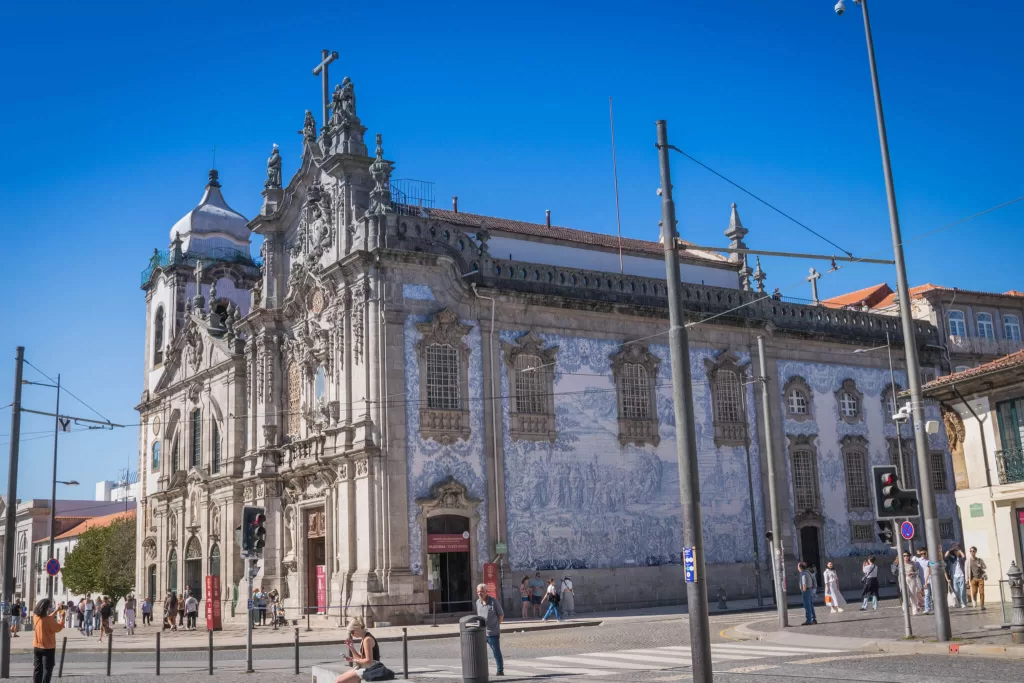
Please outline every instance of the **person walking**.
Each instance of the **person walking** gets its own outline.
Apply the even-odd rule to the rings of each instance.
[[[574,591],[573,584],[569,576],[565,576],[562,581],[559,591],[561,600],[560,605],[561,611],[564,618],[571,618],[575,616]]]
[[[141,603],[142,622],[143,626],[152,624],[152,603],[148,597],[144,597]]]
[[[86,601],[84,597],[80,599],[78,605],[78,609],[76,615],[76,626],[84,635],[84,613]]]
[[[542,621],[547,621],[553,613],[557,621],[563,621],[559,608],[560,597],[556,589],[554,579],[549,579],[547,588],[543,600],[548,603],[548,608]]]
[[[125,626],[127,635],[133,635],[135,626],[136,614],[136,607],[137,603],[133,594],[130,594],[125,598],[124,611]]]
[[[98,612],[100,619],[100,634],[98,642],[102,642],[105,634],[108,635],[112,634],[111,620],[113,609],[109,597],[103,596],[99,611]]]
[[[177,626],[181,627],[184,631],[185,625],[185,603],[188,597],[191,593],[190,589],[186,587],[185,592],[178,596],[177,603],[177,609],[178,613],[177,618]]]
[[[904,589],[906,597],[906,604],[909,604],[912,615],[917,615],[920,610],[918,596],[922,594],[922,587],[919,566],[913,559],[909,551],[903,553],[904,559]]]
[[[969,550],[969,556],[965,563],[965,573],[969,580],[971,600],[975,606],[980,606],[980,610],[985,610],[985,582],[987,579],[987,566],[983,559],[977,556],[977,548],[972,546]]]
[[[521,599],[521,615],[524,620],[529,618],[532,591],[531,589],[529,575],[523,577],[519,587]]]
[[[85,601],[82,633],[88,637],[92,635],[94,628],[94,620],[93,618],[96,606],[95,601],[92,599],[91,594],[87,593]]]
[[[953,544],[945,555],[946,574],[949,582],[950,590],[955,597],[955,601],[958,607],[962,608],[966,608],[967,604],[966,589],[966,575],[964,569],[966,559],[962,550],[957,544]]]
[[[816,615],[813,602],[816,589],[814,578],[808,570],[808,565],[804,562],[798,563],[799,577],[799,586],[801,593],[802,601],[805,612],[805,621],[802,625],[817,625]]]
[[[173,631],[177,631],[176,619],[178,612],[178,597],[174,591],[168,591],[167,597],[164,604],[164,614],[165,624],[164,628]]]
[[[267,612],[267,594],[260,589],[259,595],[258,606],[259,611],[260,625],[265,625]]]
[[[367,631],[364,622],[358,618],[353,618],[348,624],[349,636],[345,643],[350,653],[343,658],[356,668],[337,677],[334,683],[353,683],[360,681],[394,680],[394,673],[381,663],[379,645],[371,633]],[[353,639],[359,639],[359,644],[356,648]]]
[[[46,597],[38,602],[33,611],[33,683],[50,683],[55,662],[55,653],[56,645],[55,634],[63,630],[63,626],[51,609],[52,601]]]
[[[18,637],[18,634],[22,610],[21,598],[16,598],[11,607],[11,618],[10,633],[12,637]]]
[[[485,632],[487,641],[495,661],[497,676],[503,676],[503,658],[500,647],[500,626],[503,621],[504,615],[503,609],[498,601],[488,595],[486,584],[481,583],[475,588],[478,598],[475,604],[475,610],[477,615],[485,620]]]
[[[927,550],[924,548],[919,548],[915,560],[918,566],[922,584],[922,593],[924,612],[927,615],[933,614],[933,599],[931,583],[931,565],[927,556]]]
[[[832,561],[828,561],[823,575],[825,600],[830,607],[831,613],[842,612],[846,602],[839,587],[839,576],[835,569]]]
[[[876,563],[874,555],[869,555],[866,559],[862,566],[862,605],[859,611],[866,611],[870,599],[873,610],[877,610],[879,586],[878,575],[878,567]]]
[[[540,618],[541,606],[542,601],[545,591],[545,583],[541,578],[539,570],[530,581],[531,593],[531,601],[533,606],[534,618]]]
[[[198,601],[194,595],[190,593],[189,594],[184,603],[186,616],[186,630],[195,632],[198,612]]]

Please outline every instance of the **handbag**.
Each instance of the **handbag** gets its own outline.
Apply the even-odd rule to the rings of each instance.
[[[363,670],[361,677],[362,681],[382,681],[395,680],[395,673],[378,661]]]
[[[824,600],[825,598],[825,604],[827,605],[831,603],[832,599],[830,595],[826,594]]]
[[[954,592],[950,591],[947,594],[947,604],[950,609],[955,608],[957,604],[957,598]]]

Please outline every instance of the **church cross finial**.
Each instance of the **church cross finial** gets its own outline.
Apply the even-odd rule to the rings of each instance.
[[[312,74],[321,76],[322,84],[323,117],[322,121],[322,125],[328,124],[328,112],[330,101],[328,69],[329,64],[338,59],[339,54],[325,49],[321,51],[322,61],[313,70]]]
[[[821,305],[818,296],[817,281],[822,275],[812,267],[810,269],[810,273],[806,280],[810,282],[812,287],[812,296],[814,305]]]

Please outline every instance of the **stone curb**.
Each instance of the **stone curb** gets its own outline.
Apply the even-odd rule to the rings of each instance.
[[[516,627],[510,625],[503,633],[539,631],[598,626],[602,624],[603,620],[579,620],[570,622],[541,624]],[[459,638],[459,633],[442,631],[408,635],[408,641]],[[115,645],[111,651],[118,653],[132,653],[156,651],[152,643],[133,643],[127,646],[117,646],[115,637]],[[345,644],[346,637],[332,637],[321,640],[300,640],[300,647],[312,647]],[[193,645],[171,646],[161,642],[161,652],[174,652],[207,651],[208,645]],[[290,648],[294,646],[293,640],[268,643],[253,643],[253,649],[282,648]],[[223,643],[219,644],[215,642],[215,651],[234,650],[246,650],[246,643]],[[69,647],[68,652],[92,652],[101,654],[106,652],[106,646],[98,649],[74,647]],[[378,642],[401,642],[402,635],[385,635],[377,638]],[[28,648],[11,649],[11,654],[32,654],[34,649]]]

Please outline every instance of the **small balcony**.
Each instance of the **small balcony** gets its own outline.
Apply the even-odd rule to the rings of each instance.
[[[996,460],[999,479],[1000,484],[1008,484],[1024,482],[1024,451],[1018,448],[1016,449],[1007,449],[996,452]]]
[[[1006,339],[1002,340],[986,337],[953,335],[949,335],[949,350],[953,353],[969,353],[993,356],[1005,355],[1021,349],[1021,343],[1015,340]]]

